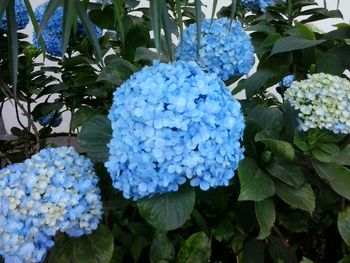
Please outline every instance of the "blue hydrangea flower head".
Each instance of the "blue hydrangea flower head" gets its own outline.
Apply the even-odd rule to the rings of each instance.
[[[296,77],[292,74],[288,74],[290,75],[285,76],[282,80],[280,84],[281,86],[285,88],[289,88],[294,80],[295,78]]]
[[[323,73],[310,75],[308,79],[300,81],[294,81],[284,94],[286,99],[295,109],[299,111],[298,115],[299,129],[305,131],[316,128],[329,130],[336,134],[350,134],[350,81],[344,78]]]
[[[135,74],[114,92],[113,104],[108,116],[111,121],[113,131],[112,138],[108,146],[110,154],[109,159],[105,164],[112,178],[114,187],[123,192],[124,198],[131,198],[135,200],[156,194],[177,191],[179,186],[189,181],[192,186],[198,186],[203,190],[220,186],[227,186],[243,156],[243,149],[240,143],[244,128],[244,121],[239,102],[231,96],[230,92],[216,74],[205,73],[195,62],[178,61],[171,64],[156,63],[151,67],[146,67],[141,71]]]
[[[62,122],[62,115],[60,114],[56,111],[53,111],[39,119],[39,121],[40,125],[44,126],[48,126],[51,125],[53,127],[58,127]]]
[[[58,7],[48,21],[45,28],[42,32],[42,36],[44,40],[46,47],[46,52],[53,56],[61,56],[62,50],[62,42],[63,30],[62,26],[63,16],[63,7]],[[42,22],[42,18],[48,4],[47,2],[38,6],[35,11],[35,16],[39,24]],[[77,32],[79,36],[85,35],[85,30],[81,22],[79,20],[78,25]],[[33,36],[33,42],[35,46],[39,48],[40,46],[36,33],[34,31]],[[102,34],[102,30],[96,27],[94,27],[96,33],[99,38]]]
[[[29,22],[29,16],[25,5],[23,1],[24,0],[15,0],[15,7],[16,21],[18,30],[24,29],[27,25]],[[6,14],[4,14],[0,22],[0,30],[6,31],[7,29],[7,21]]]
[[[242,0],[242,3],[244,7],[257,11],[260,11],[265,12],[266,8],[271,6],[275,6],[277,1],[275,0]],[[284,0],[280,0],[284,2],[286,1]]]
[[[0,254],[5,258],[5,262],[42,262],[47,252],[54,244],[53,237],[59,231],[75,237],[90,233],[97,227],[102,215],[102,206],[97,185],[98,179],[93,170],[91,161],[75,152],[73,148],[67,147],[59,147],[61,148],[44,149],[23,163],[10,165],[0,171]]]
[[[213,20],[207,19],[202,22],[201,31],[201,43],[197,62],[206,72],[217,74],[221,79],[225,81],[234,76],[239,76],[248,73],[254,64],[254,49],[249,36],[244,30],[241,24],[238,20],[234,20],[230,26],[230,20],[224,18]],[[196,24],[191,24],[184,32],[183,40],[180,43],[176,50],[176,59],[179,60],[189,61],[196,60],[197,54],[197,28]]]

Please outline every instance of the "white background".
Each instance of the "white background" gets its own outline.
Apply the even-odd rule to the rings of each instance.
[[[322,31],[329,31],[334,29],[332,25],[343,22],[349,23],[350,17],[350,0],[341,0],[339,9],[343,14],[345,20],[339,19],[332,19],[322,20],[321,22],[315,23]],[[9,130],[11,127],[18,126],[14,113],[14,109],[10,103],[6,103],[3,112],[3,116],[5,123],[6,130],[10,131]],[[210,17],[212,8],[212,0],[202,0],[204,7],[204,11],[207,17]],[[59,128],[56,128],[55,131],[62,132],[68,132],[68,125],[69,115],[65,114],[64,116],[64,121]],[[331,10],[332,9],[336,9],[337,0],[327,0],[327,8]],[[230,4],[231,0],[219,0],[217,10],[219,10],[222,6],[226,6]],[[32,0],[31,3],[34,8],[44,2],[44,0]],[[33,29],[31,25],[28,25],[24,32],[31,37]],[[320,6],[323,6],[323,0],[317,0]],[[148,1],[142,0],[146,5]],[[23,122],[26,123],[25,118],[23,118]]]

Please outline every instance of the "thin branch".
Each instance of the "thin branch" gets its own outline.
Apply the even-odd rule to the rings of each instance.
[[[24,114],[25,115],[28,117],[28,121],[31,126],[33,130],[36,141],[35,150],[34,148],[35,152],[36,152],[40,150],[40,139],[38,131],[31,117],[30,112],[28,112],[25,108],[18,100],[17,96],[12,96],[15,94],[12,94],[11,90],[8,88],[6,84],[1,81],[1,83],[3,87],[5,93],[7,93],[7,95],[9,98],[13,98],[15,100],[15,104],[19,106]]]

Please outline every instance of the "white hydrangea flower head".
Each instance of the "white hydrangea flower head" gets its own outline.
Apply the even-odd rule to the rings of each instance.
[[[294,81],[289,89],[285,93],[285,98],[295,109],[299,111],[298,115],[299,128],[304,131],[317,128],[329,130],[336,134],[350,134],[350,81],[341,77],[323,73],[312,74],[308,79],[300,81]]]

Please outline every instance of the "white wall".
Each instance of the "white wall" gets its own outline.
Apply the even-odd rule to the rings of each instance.
[[[323,20],[314,24],[318,26],[322,30],[327,32],[334,29],[333,25],[338,23],[345,22],[349,23],[350,19],[350,0],[341,0],[339,9],[344,14],[344,20],[340,19],[331,19]],[[15,117],[13,107],[11,103],[6,103],[3,112],[3,116],[5,123],[6,128],[8,131],[11,127],[18,126],[17,121]],[[68,132],[68,121],[70,117],[69,114],[65,114],[63,117],[65,121],[54,131],[64,132]],[[210,17],[212,9],[212,0],[202,0],[204,7],[204,11],[207,17]],[[219,0],[218,3],[217,10],[219,10],[222,6],[226,6],[230,4],[231,0]],[[327,0],[327,7],[330,9],[336,9],[337,1],[335,0]],[[44,2],[44,0],[31,0],[30,2],[34,8]],[[30,36],[32,35],[33,29],[32,25],[28,25],[24,32]],[[317,0],[319,5],[323,6],[323,0]],[[147,4],[147,0],[142,0],[143,4]],[[23,118],[23,122],[26,123],[24,116]]]

